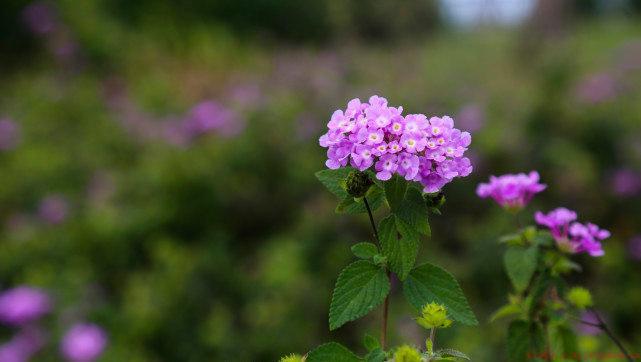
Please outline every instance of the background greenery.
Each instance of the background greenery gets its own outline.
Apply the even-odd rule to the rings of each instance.
[[[479,327],[456,326],[441,333],[441,343],[464,350],[476,361],[505,360],[506,323],[488,323],[489,315],[504,302],[510,286],[501,266],[497,236],[514,229],[514,221],[498,207],[475,196],[475,186],[493,174],[538,169],[549,188],[538,197],[522,222],[530,222],[533,211],[564,205],[613,232],[604,258],[579,257],[585,271],[574,280],[593,289],[596,304],[634,353],[641,353],[641,255],[630,253],[630,240],[641,233],[641,197],[638,187],[622,193],[615,176],[621,170],[641,178],[641,24],[636,1],[611,10],[600,2],[568,1],[546,13],[548,1],[540,1],[530,19],[519,27],[503,28],[487,24],[464,28],[450,27],[434,1],[185,1],[60,1],[48,3],[58,20],[56,30],[45,35],[31,33],[22,18],[27,1],[3,1],[0,19],[0,118],[12,118],[21,128],[16,147],[0,152],[0,286],[4,289],[23,283],[47,289],[56,299],[56,309],[47,322],[54,338],[76,317],[95,321],[107,330],[111,341],[103,361],[272,361],[289,352],[303,353],[322,342],[336,339],[359,351],[362,332],[377,333],[379,312],[329,333],[327,311],[336,274],[351,258],[349,245],[371,239],[367,217],[334,215],[335,200],[312,174],[323,167],[325,153],[316,142],[333,110],[344,106],[350,98],[380,94],[411,112],[453,115],[459,128],[472,130],[474,174],[447,186],[444,214],[431,220],[433,237],[426,241],[419,259],[439,264],[456,274],[481,323]],[[171,121],[185,117],[195,104],[214,99],[237,114],[233,122],[241,131],[232,135],[213,131],[190,142],[169,141],[164,130]],[[411,319],[416,312],[402,300],[398,284],[392,285],[392,345],[405,341],[421,344],[424,337]],[[70,205],[65,222],[51,226],[38,217],[38,204],[46,195],[62,195]],[[605,336],[582,336],[582,351],[616,351]],[[36,360],[57,360],[53,343]]]

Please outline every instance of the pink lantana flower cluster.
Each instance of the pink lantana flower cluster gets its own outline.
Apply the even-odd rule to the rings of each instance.
[[[490,176],[489,183],[483,183],[479,184],[476,191],[478,196],[482,198],[486,198],[490,197],[500,205],[505,208],[513,210],[520,210],[529,203],[536,194],[546,189],[547,185],[539,183],[540,177],[538,171],[532,171],[528,174],[523,173],[515,174],[507,174],[499,176]]]
[[[576,212],[560,207],[545,214],[539,211],[535,215],[535,219],[537,223],[548,228],[560,249],[570,253],[580,253],[584,252],[595,257],[605,255],[600,242],[610,237],[610,232],[604,229],[600,229],[597,225],[590,223],[583,224],[576,221],[577,217]]]
[[[464,177],[470,174],[472,170],[471,162],[464,154],[471,142],[471,134],[455,128],[453,119],[448,116],[427,118],[424,114],[414,114],[402,115],[403,107],[390,107],[386,98],[373,95],[366,104],[357,98],[349,101],[346,110],[338,110],[334,112],[328,124],[328,132],[319,138],[320,146],[328,148],[326,166],[332,170],[349,165],[361,171],[374,167],[378,180],[389,180],[395,172],[409,181],[419,181],[424,187],[425,192],[436,192],[456,177]]]

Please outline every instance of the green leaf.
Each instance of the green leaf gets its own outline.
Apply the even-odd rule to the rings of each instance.
[[[387,258],[390,269],[398,275],[399,279],[405,280],[414,265],[419,248],[420,242],[418,234],[415,230],[392,214],[382,220],[379,226],[379,234],[382,252]]]
[[[366,362],[384,362],[386,359],[386,354],[380,347],[371,351],[367,354],[365,358]]]
[[[516,304],[508,304],[503,306],[493,313],[493,314],[490,319],[490,322],[493,322],[499,319],[520,314],[522,313],[522,309],[520,305]]]
[[[396,173],[390,180],[384,182],[385,194],[389,205],[392,212],[396,212],[401,205],[405,197],[407,186],[407,181]]]
[[[390,288],[389,280],[384,270],[378,266],[368,261],[356,261],[345,268],[338,277],[334,291],[330,307],[329,318],[330,330],[334,330],[347,322],[357,319],[367,314],[377,306],[382,303],[389,292]]]
[[[408,187],[404,199],[395,214],[399,218],[422,234],[429,236],[431,233],[430,226],[428,220],[428,210],[420,190],[415,187]]]
[[[525,309],[529,316],[534,316],[539,308],[538,309],[541,300],[545,295],[548,289],[553,282],[553,280],[547,271],[538,275],[533,281],[530,292],[524,302]]]
[[[348,194],[339,204],[335,210],[337,213],[356,214],[368,212],[362,198],[356,199]],[[378,209],[383,203],[384,197],[384,193],[382,189],[376,186],[372,186],[368,192],[367,199],[370,205],[372,212]]]
[[[350,167],[343,167],[338,169],[333,170],[331,169],[327,169],[316,172],[315,175],[319,180],[326,188],[340,199],[343,200],[349,195],[345,189],[344,182],[347,177],[351,171],[354,171],[354,169]]]
[[[556,323],[549,326],[550,345],[552,355],[557,356],[562,356],[566,360],[571,360],[580,361],[580,358],[576,336],[572,330],[565,325]]]
[[[455,349],[445,348],[446,349],[442,349],[435,352],[435,355],[439,357],[453,357],[457,359],[470,360],[470,358],[464,353]]]
[[[359,242],[361,243],[354,244],[351,248],[352,253],[357,257],[363,259],[369,259],[378,253],[378,249],[376,245],[372,243],[366,242]]]
[[[419,310],[426,304],[433,302],[439,303],[445,305],[450,316],[455,320],[466,325],[477,325],[478,322],[467,301],[458,283],[450,273],[434,264],[426,263],[412,270],[403,284],[403,291],[407,299],[415,308]]]
[[[358,357],[352,352],[348,349],[340,344],[335,342],[332,342],[318,346],[316,349],[309,352],[306,359],[306,362],[326,362],[330,361],[335,362],[356,362],[363,361],[363,359]]]
[[[520,320],[511,322],[508,328],[508,337],[507,342],[508,356],[509,362],[522,362],[540,360],[535,357],[543,357],[545,341],[545,337],[542,328],[537,324],[531,324],[525,321]]]
[[[371,352],[372,351],[376,349],[381,347],[379,340],[369,334],[365,334],[363,341],[363,344],[366,349]]]
[[[508,276],[516,290],[520,292],[526,289],[537,267],[538,257],[538,247],[534,245],[529,247],[516,246],[512,246],[507,249],[504,255],[504,263]]]

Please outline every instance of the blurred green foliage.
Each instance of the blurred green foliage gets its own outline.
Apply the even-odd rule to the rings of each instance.
[[[418,2],[374,2],[371,9],[359,2],[236,1],[190,2],[183,7],[173,2],[78,1],[62,0],[55,3],[65,38],[76,46],[69,56],[56,51],[55,37],[29,35],[18,18],[25,2],[3,3],[2,40],[0,116],[14,119],[22,128],[17,148],[0,152],[0,286],[28,284],[47,288],[56,299],[56,313],[48,320],[54,339],[70,320],[89,319],[105,327],[111,339],[104,361],[272,361],[289,352],[303,353],[320,342],[336,339],[357,350],[362,332],[377,329],[376,314],[329,334],[326,313],[335,276],[351,258],[348,245],[371,240],[365,216],[339,217],[334,214],[334,199],[315,179],[314,172],[323,168],[324,155],[316,140],[331,113],[352,98],[379,94],[412,112],[457,115],[469,105],[480,108],[482,119],[473,134],[474,174],[447,186],[443,216],[431,218],[433,235],[418,259],[438,262],[456,275],[482,324],[480,328],[458,326],[442,332],[443,344],[461,346],[475,361],[504,360],[506,325],[486,323],[492,311],[502,304],[509,287],[500,262],[497,237],[513,227],[511,217],[473,194],[476,184],[492,174],[538,169],[549,188],[533,206],[546,210],[562,205],[578,210],[582,217],[612,230],[614,237],[605,243],[606,257],[580,260],[585,270],[578,281],[594,291],[594,302],[630,346],[640,346],[641,263],[627,254],[627,240],[641,231],[639,193],[621,198],[610,189],[612,172],[622,168],[641,173],[641,28],[637,17],[596,17],[577,21],[554,39],[542,39],[534,52],[522,54],[523,31],[487,27],[468,32],[433,28],[439,22],[433,1],[423,9]],[[146,128],[159,129],[167,119],[183,117],[193,105],[207,99],[216,99],[240,114],[247,127],[236,137],[209,134],[178,147]],[[424,337],[409,317],[412,309],[399,298],[399,285],[392,285],[393,344],[410,341],[420,346]],[[61,225],[46,225],[37,216],[38,202],[48,194],[63,194],[70,202],[70,216]],[[591,102],[581,95],[594,74],[606,74],[614,85],[612,95]],[[580,344],[584,351],[615,351],[604,337],[584,337]],[[247,104],[234,95],[238,85],[258,88],[258,96]],[[324,40],[333,39],[324,46],[284,43],[277,39]],[[54,343],[37,360],[57,360]],[[420,31],[434,32],[430,38],[406,36]],[[275,37],[269,42],[262,41],[261,34]]]

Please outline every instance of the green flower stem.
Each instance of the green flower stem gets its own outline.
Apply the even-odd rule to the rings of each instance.
[[[389,307],[389,293],[384,300],[383,311],[383,317],[381,331],[381,336],[380,340],[382,349],[384,350],[386,346],[387,334],[387,330]],[[370,206],[368,201],[366,197],[362,197],[367,210],[369,218],[373,231],[374,235],[379,247],[381,247],[381,245],[376,226]],[[386,270],[388,279],[392,280],[391,278],[389,270]]]
[[[589,309],[596,317],[599,323],[595,326],[600,329],[607,334],[610,339],[615,343],[620,350],[626,357],[628,361],[632,362],[634,361],[630,354],[625,348],[620,340],[615,336],[601,317],[594,308],[590,307]],[[584,323],[584,321],[580,321]]]
[[[429,337],[431,342],[432,348],[433,351],[435,347],[435,335],[436,329],[437,328],[433,327],[430,332],[430,337]]]

